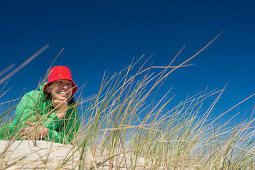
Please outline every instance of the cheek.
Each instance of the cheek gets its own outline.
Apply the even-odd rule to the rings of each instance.
[[[57,89],[55,88],[54,87],[51,91],[51,95],[54,97],[58,96],[57,95]]]
[[[71,98],[72,94],[72,92],[68,94],[68,97]]]
[[[51,94],[54,99],[57,98],[57,94],[53,92]]]

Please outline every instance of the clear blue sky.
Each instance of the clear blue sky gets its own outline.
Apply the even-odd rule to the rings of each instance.
[[[192,95],[208,87],[209,91],[215,89],[221,89],[228,83],[227,88],[216,108],[223,111],[255,92],[254,64],[255,60],[255,0],[214,0],[210,1],[194,0],[163,0],[153,1],[147,0],[125,1],[121,0],[97,1],[90,1],[82,0],[78,1],[54,0],[31,0],[17,1],[9,0],[0,2],[0,54],[1,60],[0,71],[12,63],[18,65],[46,44],[51,45],[48,49],[10,79],[8,85],[12,87],[11,91],[0,99],[1,103],[21,93],[22,89],[29,91],[35,88],[57,54],[64,48],[63,52],[54,65],[66,65],[72,70],[73,78],[79,87],[86,82],[84,97],[95,94],[99,87],[104,71],[110,75],[123,69],[131,62],[133,57],[137,60],[144,53],[146,58],[152,55],[153,65],[167,65],[184,44],[187,47],[174,64],[178,64],[188,58],[200,49],[215,36],[222,31],[225,31],[215,42],[193,60],[188,63],[194,64],[194,66],[177,70],[165,83],[165,87],[173,87],[172,95],[177,94],[176,100],[184,99],[187,94]],[[240,119],[245,115],[249,115],[255,102],[254,97],[234,110],[233,114],[240,111]]]

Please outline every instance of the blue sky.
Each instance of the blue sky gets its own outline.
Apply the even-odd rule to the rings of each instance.
[[[84,97],[92,95],[98,91],[102,77],[105,71],[110,75],[121,70],[129,65],[134,57],[136,61],[144,53],[146,59],[152,55],[150,62],[158,66],[167,65],[181,48],[186,45],[185,49],[174,63],[176,65],[193,55],[220,32],[225,31],[213,44],[191,61],[194,66],[176,70],[165,82],[163,90],[173,87],[172,95],[176,95],[175,101],[184,100],[187,94],[193,95],[207,88],[209,91],[223,88],[227,82],[229,84],[216,108],[220,111],[217,114],[226,110],[255,92],[254,66],[255,56],[254,47],[255,31],[255,1],[251,0],[199,1],[170,0],[154,1],[147,0],[125,1],[110,0],[106,1],[61,1],[33,0],[16,1],[0,1],[0,54],[1,60],[0,71],[14,62],[17,66],[46,44],[51,45],[48,49],[11,78],[8,84],[13,89],[0,99],[0,103],[18,96],[24,88],[25,93],[36,88],[39,81],[45,74],[56,55],[64,48],[54,65],[66,65],[71,69],[74,80],[79,87],[86,83]],[[239,119],[250,116],[255,100],[252,98],[234,110],[225,118],[241,111]]]

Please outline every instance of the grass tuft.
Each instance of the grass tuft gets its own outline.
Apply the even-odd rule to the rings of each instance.
[[[254,150],[255,142],[254,119],[235,125],[231,125],[231,119],[223,123],[219,121],[226,113],[252,96],[252,95],[231,108],[216,118],[211,119],[211,114],[214,108],[225,89],[210,92],[204,91],[186,99],[175,106],[171,106],[172,99],[171,90],[167,91],[160,100],[157,96],[161,84],[175,69],[180,67],[187,62],[183,62],[179,66],[173,67],[172,62],[160,72],[154,72],[152,66],[145,68],[146,64],[139,67],[137,62],[108,78],[104,75],[99,91],[90,102],[79,101],[81,110],[81,127],[79,132],[70,144],[56,144],[44,141],[38,141],[37,146],[31,146],[30,149],[34,150],[33,154],[38,154],[41,156],[36,160],[29,158],[30,153],[25,153],[18,158],[15,155],[15,151],[26,144],[27,140],[15,141],[18,134],[11,134],[9,141],[1,150],[0,169],[6,169],[11,168],[22,164],[22,168],[31,167],[31,162],[35,162],[34,168],[43,168],[47,169],[50,165],[56,169],[70,168],[75,169],[181,169],[255,169]],[[2,126],[7,123],[10,119],[5,119],[14,107],[12,107],[0,116]],[[51,154],[60,152],[61,156],[54,158]],[[213,102],[208,106],[207,100],[213,98]],[[137,72],[133,73],[137,67],[139,68]],[[30,161],[29,166],[25,161]],[[44,118],[38,118],[39,121]]]

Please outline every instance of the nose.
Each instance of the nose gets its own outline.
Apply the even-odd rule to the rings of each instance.
[[[62,86],[66,89],[68,89],[68,85],[66,84],[65,84]]]
[[[63,83],[63,87],[65,90],[69,90],[72,89],[72,85],[68,84],[70,83],[65,83],[64,85]]]

